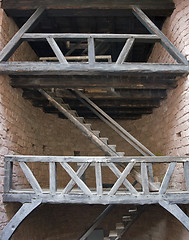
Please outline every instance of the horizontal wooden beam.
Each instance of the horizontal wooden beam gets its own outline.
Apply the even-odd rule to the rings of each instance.
[[[158,2],[155,0],[142,0],[144,1],[136,0],[117,0],[116,2],[112,0],[97,1],[93,0],[90,1],[86,0],[71,1],[67,0],[59,1],[61,0],[53,0],[55,1],[47,0],[40,0],[36,1],[32,0],[19,0],[15,2],[14,0],[3,0],[2,7],[5,9],[21,9],[25,10],[30,9],[35,9],[39,7],[40,6],[44,6],[48,9],[73,9],[71,8],[80,9],[80,8],[87,9],[131,9],[132,5],[136,5],[142,8],[143,9],[164,9],[173,10],[174,6],[173,1],[171,0],[159,0]]]
[[[120,65],[118,64],[100,63],[96,63],[93,65],[87,64],[71,63],[67,64],[51,63],[27,62],[2,62],[0,65],[0,74],[21,75],[63,75],[106,75],[108,74],[122,76],[120,75],[134,76],[138,76],[140,75],[147,76],[151,74],[157,75],[159,74],[163,74],[167,75],[172,74],[178,75],[185,74],[189,73],[189,66],[186,66],[178,64],[164,64],[140,63],[142,64],[134,63],[125,63]]]
[[[111,106],[113,107],[104,107],[103,110],[108,114],[127,114],[151,114],[152,112],[152,108],[129,108],[121,107],[113,105]],[[91,112],[88,108],[84,107],[78,107],[73,109],[78,112],[79,115],[82,114],[86,115],[91,113]],[[46,106],[48,107],[43,107],[44,112],[49,113],[59,113],[56,109],[50,106]]]
[[[54,76],[50,77],[46,76],[45,77],[41,76],[12,76],[11,79],[12,79],[11,83],[13,87],[23,87],[21,88],[27,87],[27,88],[31,87],[37,88],[41,87],[52,88],[56,87],[57,88],[105,88],[110,87],[114,88],[137,89],[165,89],[177,86],[177,82],[174,78],[177,76],[173,75],[161,76],[163,75],[157,76],[151,76],[147,77],[139,76],[133,77],[135,76],[110,76],[112,75],[104,76],[65,76]]]
[[[175,162],[182,163],[189,162],[189,157],[181,156],[183,157],[171,156],[130,156],[132,157],[125,156],[119,157],[121,156],[99,156],[95,157],[87,156],[43,156],[23,155],[8,155],[6,156],[5,157],[5,161],[18,162],[69,162],[73,162],[78,163],[76,162],[82,163],[87,162],[92,163],[99,162],[104,163],[108,162],[117,163],[128,163],[134,161],[137,163],[143,163],[141,162],[152,163],[166,163]]]
[[[163,195],[157,194],[152,194],[146,195],[142,194],[136,195],[128,193],[129,194],[119,194],[111,196],[105,195],[100,196],[94,195],[90,196],[79,194],[70,194],[62,195],[58,194],[53,196],[49,194],[44,194],[40,196],[42,203],[59,204],[138,204],[142,205],[147,204],[147,205],[154,204],[158,204],[160,200],[161,201],[164,200],[169,202],[170,203],[185,204],[189,204],[189,193],[184,192],[186,193],[171,193],[161,196]],[[20,202],[22,203],[32,201],[32,199],[36,198],[36,195],[31,193],[21,192],[4,194],[3,197],[4,202]]]
[[[111,34],[85,33],[25,33],[22,37],[23,40],[32,41],[46,41],[47,38],[51,38],[63,40],[69,40],[73,39],[76,40],[76,39],[80,40],[84,39],[86,40],[90,38],[101,40],[101,38],[104,42],[106,40],[108,41],[113,40],[120,41],[124,41],[127,39],[131,38],[139,41],[139,42],[143,41],[141,42],[155,42],[160,41],[160,38],[156,36],[158,35],[152,34]]]

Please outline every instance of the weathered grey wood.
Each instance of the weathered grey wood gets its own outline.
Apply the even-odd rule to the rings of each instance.
[[[83,163],[77,171],[77,173],[76,173],[79,178],[81,178],[84,173],[88,167],[89,167],[90,163]],[[76,183],[75,182],[72,178],[64,189],[62,193],[63,194],[68,194],[72,189]]]
[[[142,186],[142,178],[140,174],[135,170],[134,169],[131,173],[131,174],[135,180],[141,184]],[[159,189],[155,184],[150,181],[148,181],[149,187],[150,190],[153,191],[159,191]]]
[[[127,39],[127,40],[119,56],[118,57],[117,62],[116,60],[116,64],[122,64],[127,58],[130,52],[135,40],[134,38],[131,38]]]
[[[68,204],[117,204],[115,205],[122,204],[138,204],[142,205],[147,204],[147,205],[152,204],[158,204],[160,200],[164,200],[174,204],[189,204],[189,193],[183,192],[174,192],[176,193],[171,192],[164,195],[161,195],[157,193],[149,194],[150,195],[140,194],[136,195],[129,193],[125,192],[121,194],[121,193],[111,196],[103,194],[102,196],[97,196],[95,193],[89,197],[88,195],[84,194],[83,195],[81,190],[78,194],[68,194],[64,195],[58,194],[54,196],[44,192],[40,197],[42,199],[42,203],[59,204],[63,204],[61,203]],[[23,203],[25,202],[29,202],[33,199],[36,198],[36,194],[32,193],[30,194],[27,192],[29,191],[25,192],[18,191],[18,193],[8,193],[3,195],[4,202],[19,202]]]
[[[22,206],[13,217],[5,227],[2,232],[1,239],[2,240],[9,240],[13,234],[16,230],[17,228],[25,218],[41,204],[42,200],[43,199],[36,199],[38,200],[34,200],[30,203],[24,203]]]
[[[48,99],[50,103],[54,106],[62,113],[77,127],[84,133],[86,137],[98,146],[102,151],[111,156],[115,156],[118,154],[114,151],[107,145],[101,140],[91,131],[75,117],[66,109],[60,104],[56,101],[48,94],[43,90],[42,89],[38,89],[39,92]]]
[[[189,157],[187,156],[180,156],[182,157],[174,156],[44,156],[24,155],[9,155],[5,156],[5,161],[16,162],[47,162],[45,163],[52,162],[67,162],[72,163],[70,162],[77,163],[94,163],[98,162],[103,163],[129,163],[133,161],[137,163],[145,162],[148,163],[166,163],[175,162],[180,163],[189,162]]]
[[[186,184],[186,188],[188,192],[189,190],[189,162],[185,162],[184,165],[184,172]]]
[[[75,95],[80,97],[79,100],[81,101],[89,108],[102,120],[106,123],[114,130],[123,138],[128,142],[136,149],[141,153],[144,155],[148,155],[144,152],[147,152],[149,155],[154,156],[154,154],[143,145],[135,138],[122,127],[114,120],[109,116],[93,102],[91,100],[78,90],[74,90],[74,92],[77,94]],[[81,100],[84,99],[84,101]]]
[[[10,191],[12,186],[12,176],[13,166],[13,162],[7,161],[5,161],[4,166],[4,175],[5,173],[4,178],[4,192],[6,193]]]
[[[1,74],[22,75],[41,75],[46,76],[51,75],[55,75],[59,76],[64,75],[83,75],[81,76],[89,75],[87,76],[94,75],[103,75],[110,74],[122,76],[127,75],[137,76],[141,74],[143,76],[148,76],[148,74],[174,74],[179,75],[189,73],[189,66],[186,66],[178,64],[167,64],[133,63],[125,63],[121,64],[109,63],[97,63],[94,65],[78,63],[74,63],[64,64],[48,62],[2,62],[0,65],[0,70]]]
[[[176,162],[172,162],[170,163],[165,175],[161,185],[160,188],[159,193],[161,194],[165,194],[167,190],[170,180],[175,168],[176,164]]]
[[[133,194],[137,195],[138,193],[137,191],[127,179],[125,178],[123,182],[123,185]],[[111,163],[107,163],[107,165],[116,176],[118,179],[121,177],[121,173],[119,169],[114,165],[116,164]]]
[[[71,168],[69,164],[64,162],[59,163],[62,165],[62,166],[70,176],[75,182],[78,186],[86,195],[91,196],[92,194],[90,190],[86,185],[78,176],[75,171]]]
[[[137,42],[137,40],[143,40],[144,42],[147,40],[158,41],[161,39],[155,34],[105,34],[79,33],[37,33],[26,33],[22,36],[22,40],[23,39],[31,41],[34,40],[43,41],[48,37],[50,37],[56,39],[80,39],[78,40],[85,39],[89,39],[90,37],[94,39],[104,39],[102,40],[111,39],[119,39],[123,41],[125,41],[125,39],[131,38],[135,38]]]
[[[57,188],[57,167],[55,162],[49,162],[49,180],[50,190],[50,194],[52,194],[52,195],[56,194]]]
[[[32,172],[28,166],[27,166],[25,162],[19,162],[19,164],[26,177],[28,181],[32,187],[35,193],[38,195],[42,194],[42,190],[38,182],[34,176]]]
[[[147,164],[144,162],[142,162],[141,165],[141,173],[142,183],[143,193],[145,194],[149,194],[149,182],[148,177]]]
[[[182,63],[186,65],[189,65],[187,60],[184,56],[184,55],[180,53],[180,52],[169,40],[158,28],[144,13],[141,9],[136,6],[133,7],[133,12],[134,14],[140,21],[152,34],[156,34],[161,40],[161,44],[178,63]]]
[[[66,59],[63,54],[58,45],[54,39],[54,38],[47,37],[47,39],[46,37],[47,41],[55,54],[57,58],[61,64],[68,64],[67,60]]]
[[[90,37],[88,39],[88,50],[89,64],[94,64],[95,62],[95,49],[94,38]]]
[[[37,21],[44,11],[44,8],[39,7],[34,13],[27,21],[18,31],[8,43],[3,49],[0,53],[0,62],[3,61],[7,61],[10,57],[15,51],[21,43],[22,42],[21,39],[25,32],[31,29],[33,24]]]
[[[121,185],[122,185],[126,178],[130,173],[135,164],[135,162],[131,163],[129,163],[121,174],[120,176],[112,188],[108,194],[108,195],[112,196],[112,195],[116,194],[116,193]]]
[[[173,204],[168,203],[170,202],[164,201],[159,201],[159,204],[174,216],[183,224],[188,231],[189,231],[189,217],[177,206],[179,205]]]
[[[103,194],[102,181],[102,174],[101,167],[101,163],[95,163],[95,169],[96,183],[97,195],[99,195],[99,196]]]
[[[91,225],[82,236],[79,237],[78,240],[83,240],[87,239],[87,238],[94,230],[98,225],[99,227],[99,225],[106,216],[111,212],[114,207],[114,205],[109,205],[95,220]]]

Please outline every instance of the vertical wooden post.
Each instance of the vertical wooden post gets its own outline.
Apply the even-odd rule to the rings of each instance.
[[[148,177],[147,164],[144,162],[142,162],[141,165],[141,172],[142,182],[142,186],[144,194],[149,194],[149,184]]]
[[[189,162],[185,162],[184,165],[184,172],[185,176],[186,186],[187,191],[189,191]]]
[[[89,39],[88,37],[88,50],[89,64],[94,64],[95,62],[95,51],[94,38],[90,37]]]
[[[54,162],[49,162],[49,180],[50,190],[50,194],[55,195],[57,190],[57,164]]]
[[[96,181],[97,195],[102,195],[103,191],[102,186],[102,176],[101,167],[101,163],[95,163],[95,167]]]
[[[4,192],[7,193],[9,192],[12,186],[12,176],[13,166],[13,162],[7,161],[5,159],[5,164],[4,169],[5,167],[4,183]]]

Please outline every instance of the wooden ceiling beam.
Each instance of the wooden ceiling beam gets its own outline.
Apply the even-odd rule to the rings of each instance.
[[[166,64],[144,63],[129,63],[119,64],[111,63],[113,64],[107,63],[85,64],[79,63],[61,64],[57,63],[53,63],[25,62],[2,62],[0,65],[0,70],[1,74],[18,75],[31,75],[50,76],[54,75],[59,76],[67,75],[68,76],[72,75],[88,76],[101,75],[124,76],[132,76],[136,77],[140,76],[147,77],[152,75],[157,76],[164,74],[168,76],[170,75],[174,75],[176,76],[189,73],[189,66],[185,66],[181,64]]]
[[[41,6],[45,7],[48,9],[102,9],[131,9],[132,5],[136,5],[142,8],[143,9],[152,9],[173,10],[174,8],[174,4],[172,0],[142,0],[144,1],[138,0],[116,0],[118,1],[110,0],[106,0],[102,1],[96,0],[90,0],[92,1],[84,0],[73,1],[67,0],[37,0],[39,1],[33,0],[3,0],[2,4],[2,8],[7,9],[21,9],[23,10],[36,9]]]
[[[110,87],[114,88],[137,89],[165,89],[177,86],[177,82],[175,78],[177,76],[167,75],[169,76],[164,76],[160,74],[159,77],[155,76],[140,76],[136,77],[122,76],[92,76],[88,77],[86,76],[55,76],[50,77],[34,76],[33,77],[27,76],[21,76],[11,77],[11,83],[13,87],[20,87],[25,88],[23,87],[31,88],[29,87],[36,88],[40,87],[53,88],[105,88]]]

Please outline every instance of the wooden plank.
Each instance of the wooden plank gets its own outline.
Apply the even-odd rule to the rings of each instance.
[[[50,75],[55,75],[59,76],[64,75],[80,75],[85,76],[85,75],[89,76],[93,75],[105,75],[109,74],[123,76],[127,75],[128,76],[136,76],[140,75],[143,76],[147,76],[153,74],[174,74],[179,75],[189,73],[189,66],[186,66],[178,64],[162,64],[140,63],[141,64],[135,63],[113,64],[107,63],[97,63],[94,65],[78,63],[63,64],[55,63],[28,62],[2,62],[0,65],[0,70],[1,74],[20,75],[41,75],[45,76]]]
[[[76,173],[79,178],[81,178],[84,173],[88,167],[89,167],[90,163],[83,163],[77,171]],[[68,194],[72,189],[76,183],[75,182],[72,178],[62,192],[63,196],[64,194]]]
[[[173,204],[168,203],[170,202],[164,201],[160,201],[159,204],[174,216],[183,224],[185,228],[189,231],[189,217],[177,206],[179,205]]]
[[[89,57],[87,56],[69,56],[65,55],[65,59],[71,61],[81,61],[85,60],[85,61],[89,60]],[[94,59],[99,60],[108,60],[108,62],[111,62],[111,55],[99,55],[94,57],[96,58]],[[56,57],[40,57],[40,59],[38,60],[43,61],[56,61],[59,59]]]
[[[87,239],[87,238],[94,230],[95,229],[96,229],[105,217],[111,212],[114,207],[114,205],[109,205],[109,206],[104,209],[106,210],[103,210],[103,211],[95,220],[91,225],[85,232],[82,236],[79,237],[79,240],[83,240]]]
[[[123,182],[123,184],[131,193],[136,195],[138,194],[137,190],[133,187],[131,183],[125,178]],[[120,170],[114,165],[116,164],[110,163],[105,164],[107,165],[116,176],[118,178],[120,178],[121,174]]]
[[[5,161],[16,162],[43,162],[47,163],[52,162],[59,162],[80,163],[94,163],[98,162],[103,163],[129,163],[133,161],[137,163],[145,162],[148,163],[168,163],[173,162],[182,163],[187,162],[189,161],[189,157],[187,156],[177,157],[179,156],[44,156],[24,155],[9,155],[5,156]]]
[[[127,58],[130,52],[135,40],[134,38],[131,38],[127,39],[127,40],[119,56],[118,57],[117,62],[116,60],[116,64],[122,64]]]
[[[184,165],[184,173],[186,184],[186,188],[188,192],[189,190],[189,162],[185,162]]]
[[[8,223],[5,227],[2,232],[1,239],[2,240],[6,240],[10,239],[13,234],[24,219],[40,205],[42,201],[42,199],[36,199],[38,200],[33,200],[32,203],[24,203],[21,207],[13,217]]]
[[[49,180],[50,190],[50,194],[55,195],[57,190],[57,167],[55,162],[49,162]]]
[[[95,169],[96,183],[97,195],[101,196],[103,194],[102,181],[102,174],[101,167],[101,163],[95,163]]]
[[[4,175],[5,173],[4,178],[4,193],[8,193],[11,189],[12,185],[12,180],[13,166],[13,162],[7,161],[5,161],[4,166]]]
[[[61,196],[57,194],[57,195],[53,196],[47,193],[43,193],[40,197],[42,199],[42,203],[67,204],[113,204],[117,205],[122,204],[132,204],[130,205],[138,204],[142,205],[157,204],[160,202],[158,201],[164,200],[169,202],[173,204],[189,204],[189,193],[180,192],[170,193],[165,195],[155,194],[155,193],[147,195],[141,194],[136,195],[128,193],[118,194],[111,196],[103,194],[102,196],[97,196],[96,194],[89,196],[84,194],[83,195],[81,190],[79,194],[68,194]],[[19,192],[17,193],[12,193],[4,194],[3,196],[4,202],[21,202],[21,203],[30,201],[37,196],[36,195],[31,193],[31,194],[24,192]]]
[[[141,165],[141,173],[142,183],[143,193],[145,194],[149,194],[149,182],[148,177],[147,164],[144,162],[142,162]]]
[[[145,42],[150,40],[154,42],[158,41],[161,39],[155,34],[106,34],[100,33],[102,34],[94,33],[95,34],[91,33],[25,33],[22,37],[22,39],[30,41],[37,41],[35,40],[41,41],[45,41],[46,38],[63,39],[69,40],[70,39],[77,39],[79,40],[92,38],[95,39],[102,39],[103,41],[108,40],[114,40],[114,41],[119,39],[120,40],[125,41],[125,39],[132,38],[136,39],[136,41],[143,41]]]
[[[108,195],[113,196],[111,195],[115,195],[119,188],[123,183],[128,175],[129,175],[135,164],[135,162],[131,162],[133,163],[129,163],[121,174],[120,176],[112,188],[108,194]]]
[[[46,39],[49,44],[51,47],[57,58],[61,64],[68,64],[67,60],[66,59],[63,54],[58,45],[54,39],[55,38],[47,37]]]
[[[88,52],[89,64],[92,64],[92,66],[95,62],[95,49],[94,38],[93,37],[89,37],[88,40]]]
[[[86,185],[78,176],[75,171],[71,168],[69,164],[64,162],[59,163],[61,164],[61,165],[66,171],[75,182],[78,186],[86,195],[91,196],[92,194],[90,190]]]
[[[32,172],[28,166],[27,166],[25,162],[19,162],[19,164],[26,177],[28,181],[32,187],[35,193],[38,195],[42,194],[42,190],[38,182],[34,176]]]
[[[178,63],[182,63],[188,66],[189,64],[187,60],[184,56],[170,41],[158,28],[144,13],[139,7],[135,6],[133,8],[133,12],[134,14],[139,20],[152,34],[156,34],[161,40],[161,44]]]
[[[12,38],[8,43],[3,49],[0,53],[0,62],[3,61],[7,61],[10,57],[15,51],[21,43],[22,42],[21,39],[24,34],[25,33],[31,29],[34,24],[39,18],[42,14],[44,12],[44,8],[40,7],[34,12],[34,13],[27,21],[18,31]]]
[[[176,162],[172,162],[170,163],[165,175],[160,188],[159,193],[161,194],[165,194],[167,190],[171,177],[174,171],[175,167],[177,163]]]
[[[2,7],[5,9],[34,9],[40,6],[44,6],[48,9],[79,9],[81,12],[81,9],[104,9],[102,10],[111,9],[125,9],[123,10],[131,9],[133,4],[141,7],[143,9],[153,9],[164,10],[162,9],[172,10],[174,9],[174,5],[172,0],[159,0],[158,2],[154,0],[117,0],[116,2],[112,0],[97,1],[93,0],[92,1],[84,0],[73,1],[65,0],[63,2],[59,0],[53,0],[55,1],[47,0],[41,0],[37,1],[29,0],[18,0],[15,4],[15,0],[3,0]]]

